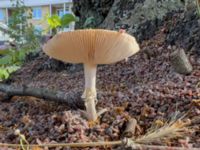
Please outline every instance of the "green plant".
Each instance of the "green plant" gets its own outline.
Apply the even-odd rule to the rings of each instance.
[[[9,74],[15,71],[20,68],[20,67],[23,63],[25,59],[27,54],[34,52],[38,52],[35,50],[38,50],[40,46],[40,39],[41,35],[35,33],[35,30],[32,24],[28,23],[28,19],[32,17],[31,13],[31,9],[25,6],[23,0],[11,0],[13,8],[12,13],[12,14],[9,18],[8,27],[9,27],[7,31],[2,30],[2,31],[7,33],[13,41],[15,45],[15,48],[4,50],[0,52],[0,80],[7,79],[9,76]]]
[[[21,49],[20,51],[12,50],[14,49],[8,49],[10,50],[5,50],[0,53],[1,54],[3,54],[0,59],[0,81],[8,78],[10,74],[14,72],[19,69],[24,60],[25,60],[26,54],[27,53],[25,49]]]
[[[29,142],[27,141],[25,135],[20,133],[20,130],[18,129],[15,130],[15,135],[19,136],[20,140],[20,149],[25,150],[30,150]]]
[[[79,20],[78,18],[71,14],[66,14],[61,17],[57,15],[53,15],[51,16],[47,15],[47,22],[49,26],[49,29],[54,30],[54,34],[56,33],[61,29],[63,29],[69,25],[70,23],[75,22]]]
[[[17,66],[13,65],[13,66],[4,67],[0,67],[0,81],[1,81],[8,78],[11,73],[14,72],[20,68],[21,67]]]
[[[17,65],[21,65],[23,62],[26,56],[27,53],[28,55],[28,52],[26,52],[26,49],[22,49],[17,51],[18,50],[8,49],[10,50],[5,50],[3,53],[5,54],[1,56],[0,61],[0,66]]]
[[[12,4],[12,5],[15,9],[12,10],[12,15],[9,17],[8,26],[11,32],[10,35],[11,38],[15,40],[14,41],[20,48],[26,41],[25,36],[26,36],[28,28],[32,28],[29,26],[28,19],[31,18],[31,14],[27,12],[29,12],[30,8],[26,7],[23,0],[11,0]],[[29,32],[28,34],[30,34]]]
[[[18,50],[24,47],[26,47],[27,52],[28,51],[33,51],[31,50],[36,49],[39,47],[39,43],[40,35],[35,33],[35,30],[32,24],[28,22],[28,18],[29,20],[32,16],[32,9],[24,5],[24,1],[22,0],[11,0],[12,4],[12,6],[15,8],[12,10],[12,14],[9,18],[9,20],[8,25],[10,33],[9,31],[10,38],[14,39],[14,43],[16,44]]]

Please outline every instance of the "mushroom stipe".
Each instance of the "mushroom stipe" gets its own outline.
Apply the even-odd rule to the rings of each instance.
[[[44,52],[51,57],[65,62],[72,63],[84,63],[85,85],[85,89],[82,98],[84,99],[87,113],[88,121],[95,121],[98,117],[95,106],[97,101],[96,86],[96,73],[98,64],[109,64],[117,62],[129,57],[134,54],[138,52],[140,48],[137,42],[134,37],[124,32],[120,32],[108,30],[98,29],[87,29],[83,30],[78,30],[67,32],[63,32],[56,35],[45,44],[43,48]]]

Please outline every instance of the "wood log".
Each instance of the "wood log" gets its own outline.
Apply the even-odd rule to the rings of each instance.
[[[171,64],[175,70],[177,72],[181,74],[187,75],[191,73],[193,69],[191,64],[188,59],[183,49],[181,49],[174,51],[171,55]]]
[[[127,123],[126,128],[123,134],[124,137],[129,137],[129,138],[134,136],[136,127],[137,125],[137,120],[133,118],[131,118]]]
[[[65,103],[70,107],[74,109],[76,109],[80,108],[80,109],[84,108],[84,103],[81,99],[81,93],[79,92],[75,93],[69,92],[66,93],[66,92],[50,90],[45,89],[41,88],[36,88],[24,86],[16,86],[4,84],[0,83],[0,91],[4,93],[4,95],[3,100],[6,101],[10,99],[11,99],[12,96],[31,96],[35,97],[40,98],[47,101],[53,101],[61,103]]]

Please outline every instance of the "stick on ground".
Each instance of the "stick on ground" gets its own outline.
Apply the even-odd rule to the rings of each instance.
[[[5,95],[3,98],[4,101],[11,99],[12,96],[31,96],[43,99],[47,101],[53,101],[63,103],[65,103],[70,107],[75,109],[84,107],[84,103],[83,102],[80,98],[81,93],[77,92],[78,93],[67,92],[67,93],[60,91],[49,90],[41,88],[36,88],[24,86],[16,86],[4,84],[0,83],[0,91],[4,93]]]

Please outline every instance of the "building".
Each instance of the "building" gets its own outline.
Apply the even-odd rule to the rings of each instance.
[[[72,0],[24,0],[24,2],[25,6],[30,7],[32,12],[32,18],[28,21],[34,25],[35,29],[43,31],[47,29],[48,27],[47,21],[43,19],[49,14],[50,16],[54,14],[58,14],[60,16],[67,13],[72,13]],[[0,22],[3,23],[8,24],[9,20],[10,15],[11,16],[13,9],[15,9],[12,5],[11,1],[9,0],[0,0]],[[73,30],[74,28],[74,23],[72,23],[64,30]]]

